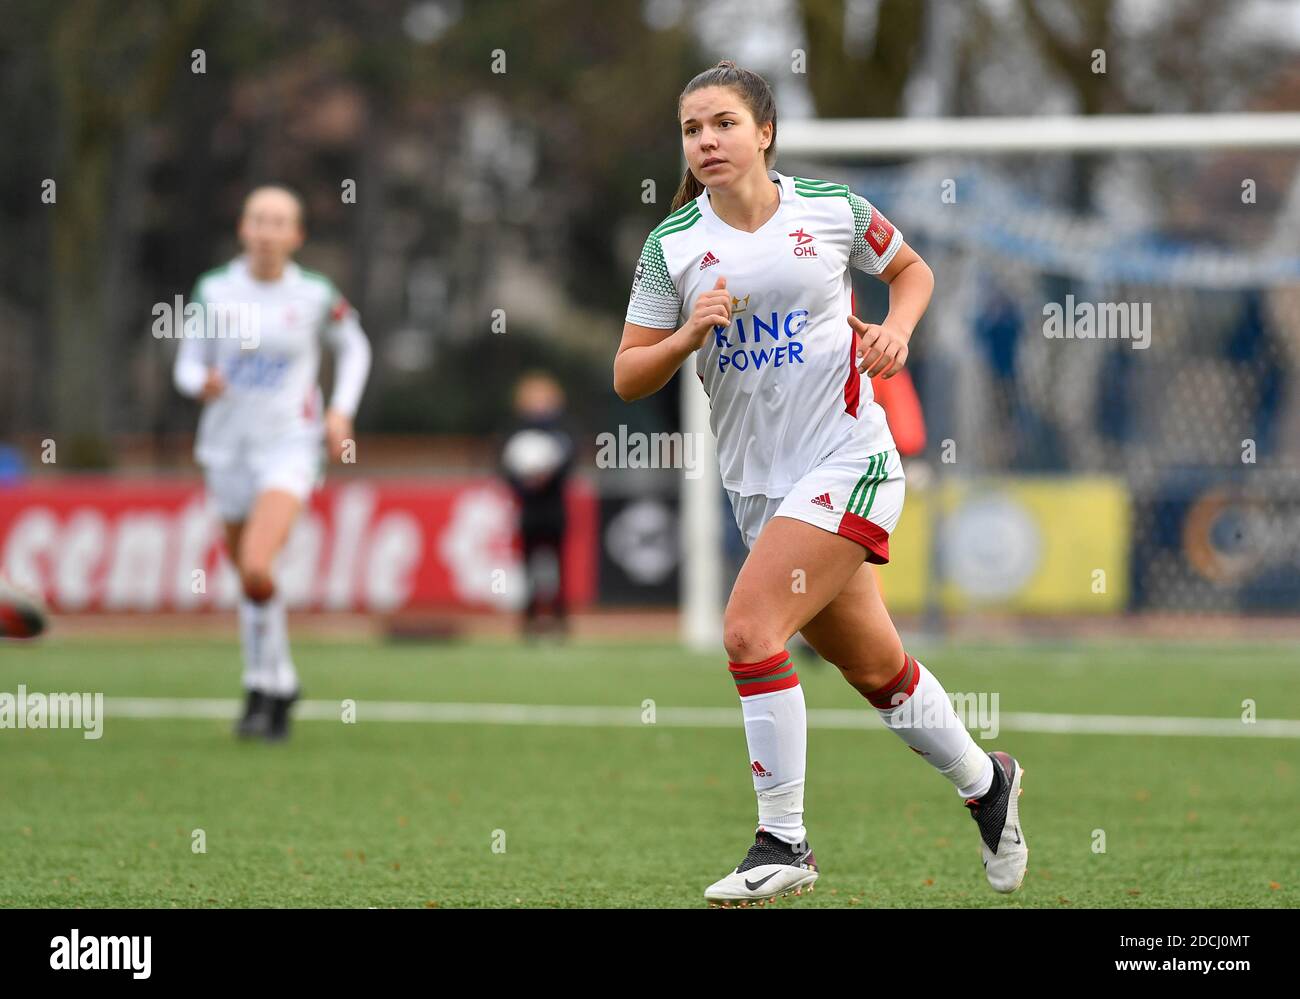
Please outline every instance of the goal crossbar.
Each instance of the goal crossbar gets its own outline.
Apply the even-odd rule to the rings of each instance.
[[[803,119],[779,124],[778,150],[785,153],[831,157],[876,158],[925,154],[981,154],[1139,151],[1154,150],[1300,147],[1300,112],[1254,113],[1000,117],[877,119]]]

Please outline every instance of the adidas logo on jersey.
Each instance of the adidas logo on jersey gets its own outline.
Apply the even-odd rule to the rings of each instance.
[[[834,508],[828,493],[824,493],[810,501],[815,505],[817,505],[833,512]]]
[[[770,777],[773,775],[757,760],[752,762],[752,772],[755,777]]]
[[[702,270],[707,267],[720,262],[718,258],[710,251],[706,251],[706,253],[702,259],[698,270]]]
[[[816,237],[807,233],[801,227],[796,231],[787,235],[796,239],[796,244],[793,248],[793,252],[795,256],[804,257],[817,257],[816,248],[812,244]]]

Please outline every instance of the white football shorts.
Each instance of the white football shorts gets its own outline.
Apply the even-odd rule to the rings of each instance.
[[[304,503],[324,479],[325,454],[323,442],[317,438],[281,442],[245,452],[235,463],[205,467],[206,486],[221,519],[226,522],[239,522],[246,519],[258,495],[269,490],[278,490],[291,493]]]
[[[728,491],[737,523],[746,547],[751,548],[765,525],[774,516],[790,517],[858,542],[866,549],[866,562],[885,564],[889,562],[888,540],[901,515],[905,491],[905,479],[900,458],[895,448],[864,456],[855,454],[853,448],[844,448],[830,456],[796,483],[785,497],[769,497],[761,494],[744,496]]]

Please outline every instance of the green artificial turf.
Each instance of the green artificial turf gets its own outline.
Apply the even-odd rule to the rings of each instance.
[[[294,649],[306,699],[319,702],[357,701],[357,721],[298,720],[286,745],[236,742],[226,719],[107,719],[98,741],[75,730],[0,730],[0,906],[703,906],[702,889],[739,863],[753,837],[754,799],[739,709],[722,656],[696,656],[665,645],[589,644],[528,649],[500,642],[434,646],[296,642]],[[811,729],[806,822],[823,873],[815,895],[779,900],[780,907],[1296,907],[1300,869],[1300,739],[1037,734],[1009,730],[981,746],[1010,750],[1025,766],[1022,824],[1031,850],[1028,878],[1019,894],[999,897],[985,884],[976,828],[951,786],[886,730]],[[1300,672],[1294,651],[1283,647],[1117,643],[915,647],[949,691],[997,692],[1001,711],[1238,719],[1248,697],[1262,718],[1300,718]],[[111,698],[237,698],[240,654],[232,641],[54,640],[0,649],[0,691],[98,691]],[[366,719],[366,702],[399,701],[623,707],[637,717],[648,698],[665,717],[681,707],[734,709],[734,727],[387,722]],[[873,711],[828,665],[799,661],[808,707]],[[193,852],[196,829],[206,838],[206,853]]]

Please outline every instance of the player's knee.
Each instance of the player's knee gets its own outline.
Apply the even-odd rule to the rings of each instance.
[[[891,643],[888,647],[865,649],[845,662],[835,664],[841,671],[847,681],[861,693],[865,694],[878,690],[891,682],[897,675],[904,662],[904,653],[902,647]]]
[[[756,662],[770,657],[783,649],[788,637],[782,637],[756,619],[728,613],[724,621],[724,646],[730,660],[739,663]]]
[[[275,589],[274,583],[268,566],[252,565],[241,566],[241,583],[244,595],[250,600],[256,603],[261,603],[267,601],[274,595]]]

